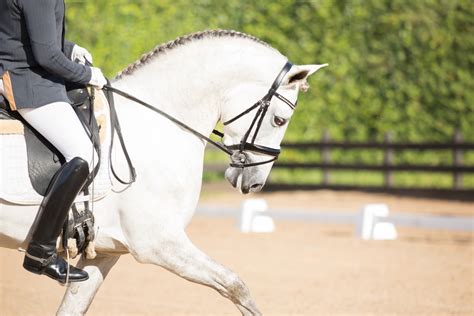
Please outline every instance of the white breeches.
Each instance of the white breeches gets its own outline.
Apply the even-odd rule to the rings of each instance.
[[[61,152],[67,162],[78,156],[88,162],[90,173],[98,162],[98,157],[93,145],[79,119],[69,103],[62,102],[55,102],[36,108],[17,109],[23,118],[36,130]]]

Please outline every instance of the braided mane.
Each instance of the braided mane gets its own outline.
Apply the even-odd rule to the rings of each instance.
[[[198,32],[183,36],[179,37],[176,39],[163,44],[157,46],[153,49],[147,53],[143,54],[140,59],[134,62],[129,65],[123,70],[116,75],[115,79],[119,79],[126,75],[128,75],[132,73],[155,57],[163,53],[178,47],[194,41],[208,38],[231,37],[241,38],[248,39],[268,47],[272,47],[269,44],[255,37],[241,32],[230,30],[224,30],[219,29],[215,30],[209,30]]]

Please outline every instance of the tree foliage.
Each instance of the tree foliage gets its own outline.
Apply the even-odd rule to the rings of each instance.
[[[68,38],[91,50],[97,65],[112,75],[158,44],[195,31],[216,28],[234,29],[254,35],[274,46],[296,63],[329,63],[330,67],[323,69],[309,80],[313,87],[302,98],[286,137],[291,140],[319,140],[322,129],[329,129],[333,138],[357,140],[382,139],[385,132],[392,131],[396,139],[413,141],[432,140],[446,141],[451,139],[455,129],[460,129],[466,139],[474,141],[474,2],[470,0],[317,0],[310,1],[286,0],[273,1],[231,0],[160,1],[97,0],[93,1],[66,1],[67,9]]]

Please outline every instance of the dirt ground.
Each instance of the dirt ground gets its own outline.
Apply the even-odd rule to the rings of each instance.
[[[268,234],[242,234],[237,229],[234,220],[196,216],[187,230],[194,243],[217,261],[236,271],[249,287],[256,302],[264,315],[474,315],[474,237],[473,233],[407,228],[398,228],[399,238],[394,241],[362,241],[354,236],[354,226],[276,221],[276,232]],[[87,315],[239,315],[231,302],[209,288],[190,283],[158,267],[136,263],[129,254],[121,258],[98,293]],[[388,204],[392,212],[402,212],[474,216],[474,203],[454,202],[349,192],[318,191],[314,192],[276,193],[257,195],[266,199],[271,208],[299,208],[340,211],[357,211],[363,204],[381,202]],[[28,273],[21,268],[23,254],[13,250],[1,249],[0,254],[0,315],[53,315],[61,299],[64,288],[49,279]],[[215,187],[206,187],[202,199],[202,204],[238,207],[244,198],[236,193],[221,190],[217,193]]]

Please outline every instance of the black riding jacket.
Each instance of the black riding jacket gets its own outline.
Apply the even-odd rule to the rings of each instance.
[[[65,81],[69,81],[84,84],[89,83],[91,76],[91,71],[90,67],[78,64],[70,60],[74,44],[64,40],[64,23],[65,7],[64,0],[0,0],[0,76],[3,80],[5,95],[12,109],[31,108],[39,107],[50,103],[59,101],[70,102],[66,94]]]

